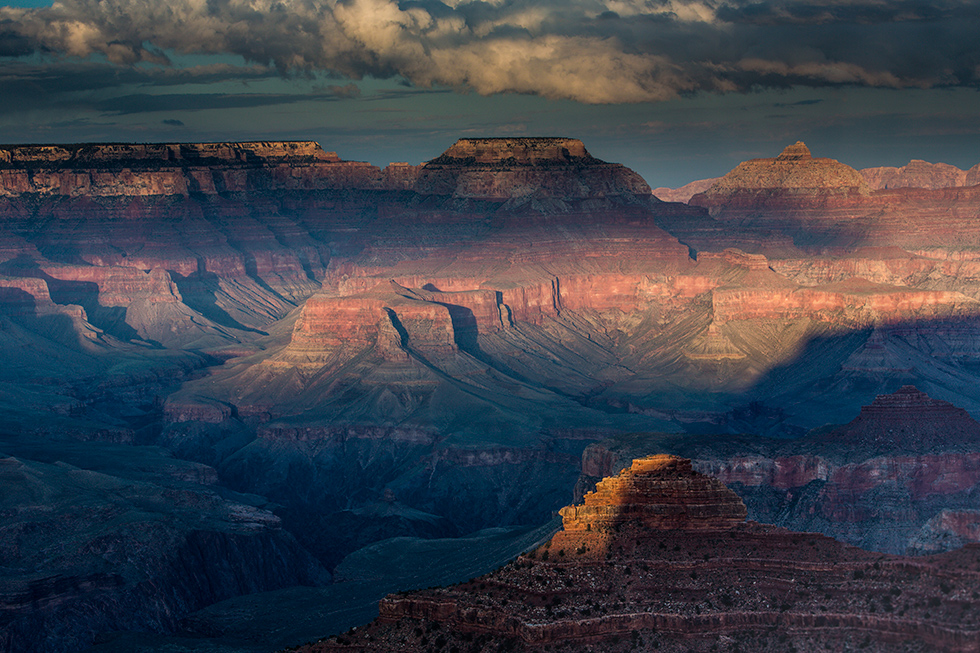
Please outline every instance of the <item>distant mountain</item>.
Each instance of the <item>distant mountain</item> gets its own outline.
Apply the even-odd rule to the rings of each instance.
[[[903,167],[878,167],[859,170],[872,189],[919,188],[934,190],[943,188],[975,186],[980,184],[980,163],[966,171],[944,163],[931,163],[920,160],[913,160]]]
[[[656,197],[667,202],[676,202],[687,203],[692,196],[706,191],[721,178],[709,178],[707,179],[693,181],[683,186],[673,189],[664,187],[660,187],[653,189],[652,194]]]

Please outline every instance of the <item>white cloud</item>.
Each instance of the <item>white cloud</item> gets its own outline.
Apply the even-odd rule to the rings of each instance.
[[[881,86],[976,85],[980,51],[975,28],[980,26],[980,10],[966,2],[918,3],[907,0],[784,0],[780,2],[729,0],[424,0],[409,3],[389,0],[63,0],[51,7],[32,10],[0,7],[0,55],[21,55],[26,47],[81,59],[97,52],[119,66],[148,61],[162,64],[161,49],[186,54],[231,53],[284,72],[324,70],[350,77],[400,75],[420,86],[443,85],[486,93],[517,92],[595,103],[652,102],[695,91],[745,91],[757,85],[777,86],[799,84]],[[948,25],[950,38],[924,46],[926,37]],[[870,35],[855,48],[855,34],[864,31]]]

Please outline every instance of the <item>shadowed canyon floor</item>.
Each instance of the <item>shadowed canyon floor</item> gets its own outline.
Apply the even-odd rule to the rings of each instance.
[[[980,538],[975,512],[978,433],[969,415],[980,415],[980,194],[975,173],[915,162],[903,169],[856,171],[795,143],[775,158],[748,161],[717,181],[690,187],[689,204],[661,202],[634,171],[592,157],[580,141],[567,138],[462,139],[428,164],[379,167],[345,160],[311,142],[0,147],[0,449],[25,470],[11,477],[10,514],[24,514],[53,496],[66,501],[29,528],[40,539],[69,511],[75,475],[57,463],[104,475],[88,496],[92,515],[114,515],[99,533],[74,525],[72,538],[122,543],[172,512],[176,526],[159,537],[137,536],[155,561],[176,560],[190,529],[230,540],[258,579],[292,573],[281,583],[249,584],[232,575],[215,578],[206,591],[180,584],[198,571],[137,564],[107,596],[123,596],[128,583],[164,583],[158,619],[133,608],[130,622],[107,616],[128,611],[129,599],[108,598],[94,621],[69,608],[79,595],[73,581],[50,582],[32,575],[39,562],[23,558],[25,525],[11,520],[5,578],[52,598],[41,607],[17,608],[4,623],[7,650],[30,650],[50,622],[65,630],[91,623],[49,650],[77,650],[99,631],[154,630],[162,651],[169,633],[223,637],[264,609],[266,591],[328,603],[346,591],[363,607],[372,566],[401,579],[384,560],[464,536],[500,540],[471,576],[511,558],[573,495],[630,458],[657,451],[684,454],[740,492],[754,520],[827,533],[849,543],[889,553],[945,551]],[[80,578],[104,563],[94,543],[56,569],[59,578]],[[241,504],[262,517],[244,538],[227,522]],[[175,489],[166,470],[183,464],[208,480]],[[124,650],[141,636],[116,633],[99,646]],[[247,646],[292,644],[283,632]],[[197,527],[181,506],[202,504]],[[346,628],[353,616],[335,615],[321,619]],[[460,579],[445,570],[425,575],[441,582]],[[274,544],[280,557],[257,553]],[[304,625],[288,632],[310,638]]]

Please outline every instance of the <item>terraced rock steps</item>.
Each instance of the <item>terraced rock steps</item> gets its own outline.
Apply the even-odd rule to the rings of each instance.
[[[980,567],[980,547],[971,546],[952,553],[915,559],[869,553],[816,534],[797,533],[744,520],[744,506],[725,485],[693,471],[688,460],[662,455],[634,461],[629,470],[605,481],[579,506],[563,509],[564,529],[551,540],[495,572],[452,587],[391,595],[381,601],[379,619],[371,624],[296,650],[301,651],[530,651],[739,650],[762,651],[861,649],[871,651],[913,650],[972,651],[980,631],[980,615],[973,610]]]

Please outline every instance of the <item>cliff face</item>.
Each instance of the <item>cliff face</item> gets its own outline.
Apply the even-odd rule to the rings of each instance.
[[[966,437],[932,432],[926,448],[884,451],[841,435],[837,444],[808,440],[810,449],[770,448],[730,434],[799,435],[820,424],[848,421],[875,397],[912,383],[973,413],[980,409],[977,361],[980,356],[980,262],[975,251],[980,193],[974,188],[868,190],[847,168],[794,147],[775,159],[751,162],[721,185],[711,210],[656,201],[643,181],[624,167],[596,160],[575,139],[464,139],[422,167],[396,163],[383,170],[342,160],[309,142],[140,146],[130,145],[7,148],[0,161],[5,196],[0,198],[0,402],[5,430],[45,442],[54,437],[155,443],[221,470],[221,483],[279,503],[282,526],[327,567],[375,539],[450,536],[495,526],[541,523],[567,502],[587,444],[620,433],[721,432],[729,446],[696,458],[695,469],[713,469],[741,492],[752,516],[771,515],[800,530],[822,529],[871,547],[900,552],[917,536],[920,549],[968,539],[977,463]],[[619,511],[589,503],[574,534],[622,523]],[[732,505],[697,480],[707,518],[738,519]],[[672,510],[628,500],[627,515]],[[881,420],[882,442],[899,431]],[[856,450],[854,459],[829,454]]]
[[[932,398],[909,385],[893,393],[879,396],[847,425],[820,428],[806,437],[788,442],[762,440],[729,442],[722,439],[649,436],[636,442],[612,440],[588,446],[583,457],[583,487],[592,479],[614,473],[639,451],[667,451],[693,456],[696,469],[719,480],[734,489],[745,502],[751,518],[798,530],[817,531],[866,549],[897,553],[922,553],[950,550],[969,542],[979,542],[973,506],[980,489],[980,425],[958,406]]]
[[[873,190],[904,188],[920,188],[933,190],[942,188],[972,186],[980,184],[980,164],[966,171],[945,163],[931,163],[920,160],[913,160],[901,167],[879,167],[863,169],[859,172]]]
[[[411,187],[417,167],[396,164],[391,170],[383,170],[365,163],[343,161],[333,152],[325,152],[315,142],[246,142],[242,143],[122,144],[93,144],[69,146],[17,146],[0,151],[0,197],[31,195],[76,197],[132,197],[200,194],[211,195],[230,192],[348,188],[395,189]]]
[[[741,164],[716,182],[706,191],[691,198],[690,204],[711,208],[713,215],[723,207],[726,211],[741,207],[757,209],[784,204],[845,203],[869,194],[868,184],[860,174],[850,167],[828,158],[814,158],[804,143],[796,142],[773,159],[754,159]]]
[[[622,165],[605,163],[589,155],[581,141],[567,138],[501,138],[497,139],[461,139],[439,157],[424,164],[414,190],[424,194],[449,195],[462,198],[516,198],[525,197],[570,199],[595,198],[627,194],[650,195],[650,189],[640,176]]]
[[[737,495],[716,480],[693,471],[689,461],[668,456],[654,456],[649,458],[633,461],[632,465],[617,476],[608,478],[599,483],[594,491],[585,495],[583,505],[562,508],[564,533],[618,530],[624,526],[639,525],[654,529],[726,530],[745,520],[746,508]]]
[[[361,650],[420,651],[429,646],[507,647],[511,650],[543,651],[559,647],[569,650],[705,650],[732,643],[761,652],[828,645],[886,651],[900,642],[937,650],[966,651],[972,647],[976,621],[962,615],[958,601],[972,592],[970,579],[980,564],[980,549],[973,547],[953,555],[914,559],[869,554],[818,535],[796,533],[744,521],[737,497],[717,482],[691,471],[690,461],[663,456],[639,460],[615,479],[608,479],[579,507],[565,509],[565,529],[548,542],[495,572],[456,586],[388,596],[380,602],[380,617],[370,625],[303,647],[299,651]],[[579,516],[598,517],[600,508],[624,508],[614,525],[592,522],[593,529],[581,528]],[[690,516],[680,521],[647,518],[669,505],[668,512]],[[705,514],[705,505],[729,506],[719,513]]]
[[[176,460],[155,450],[139,450],[92,444],[84,450],[53,444],[59,462],[49,464],[11,456],[0,458],[4,523],[0,538],[4,564],[4,582],[0,591],[0,638],[10,653],[37,651],[66,652],[86,649],[100,632],[133,629],[171,630],[190,612],[225,598],[297,585],[321,585],[330,581],[329,573],[285,531],[276,515],[250,503],[253,499],[224,491],[224,499],[217,494],[217,472],[203,465]],[[30,455],[35,443],[24,449]]]
[[[894,174],[897,181],[888,181],[892,175],[883,169],[864,174],[830,159],[813,158],[803,143],[796,143],[776,158],[751,160],[741,164],[705,191],[692,197],[688,204],[708,209],[712,216],[728,224],[726,235],[728,242],[742,242],[744,247],[765,247],[766,234],[779,234],[790,237],[795,245],[806,248],[837,248],[844,253],[863,246],[900,246],[913,251],[917,248],[942,248],[955,241],[961,246],[976,242],[969,223],[978,213],[976,167],[967,173],[916,162]],[[681,226],[675,233],[696,247],[717,248],[720,234],[699,225]]]

